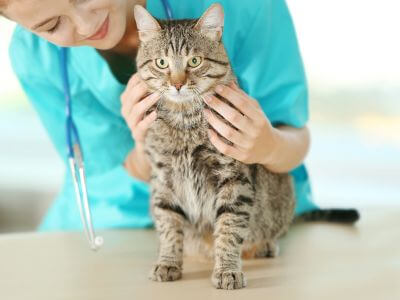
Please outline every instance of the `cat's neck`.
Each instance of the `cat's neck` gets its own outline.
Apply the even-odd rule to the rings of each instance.
[[[198,128],[204,125],[204,114],[203,116],[204,103],[200,100],[193,99],[192,101],[188,101],[180,103],[175,102],[167,99],[163,97],[159,102],[157,106],[157,116],[165,122],[172,128],[179,130],[189,130]]]

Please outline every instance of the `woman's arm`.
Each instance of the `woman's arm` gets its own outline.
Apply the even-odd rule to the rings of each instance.
[[[271,152],[269,156],[266,156],[264,161],[261,162],[265,167],[271,171],[279,173],[289,172],[303,162],[309,150],[310,144],[310,135],[308,127],[298,128],[284,125],[276,127],[274,130],[276,134],[275,145],[275,149]]]

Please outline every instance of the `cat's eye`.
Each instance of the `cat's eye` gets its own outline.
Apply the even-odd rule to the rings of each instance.
[[[166,59],[160,58],[158,60],[157,58],[155,62],[157,66],[157,67],[161,69],[164,69],[168,67],[168,61]]]
[[[202,61],[202,58],[200,56],[197,56],[193,57],[188,60],[188,64],[190,67],[194,68],[200,65]]]

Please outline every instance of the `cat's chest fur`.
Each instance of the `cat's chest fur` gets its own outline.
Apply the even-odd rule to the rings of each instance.
[[[212,224],[215,216],[215,192],[218,181],[220,169],[223,163],[229,164],[234,159],[221,155],[209,141],[207,133],[208,124],[202,115],[198,115],[182,120],[181,124],[187,124],[187,128],[171,126],[170,120],[166,120],[161,117],[153,122],[147,133],[145,143],[145,148],[149,155],[152,168],[152,175],[155,180],[151,180],[151,185],[152,189],[169,189],[172,193],[173,197],[172,201],[182,207],[190,222],[200,227]],[[197,117],[197,121],[193,120]]]

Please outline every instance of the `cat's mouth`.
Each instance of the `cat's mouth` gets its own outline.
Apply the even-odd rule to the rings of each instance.
[[[164,93],[165,96],[168,100],[179,103],[190,101],[191,101],[195,98],[199,96],[200,95],[193,90],[185,86],[184,86],[179,90],[178,90],[174,87],[169,87]]]

